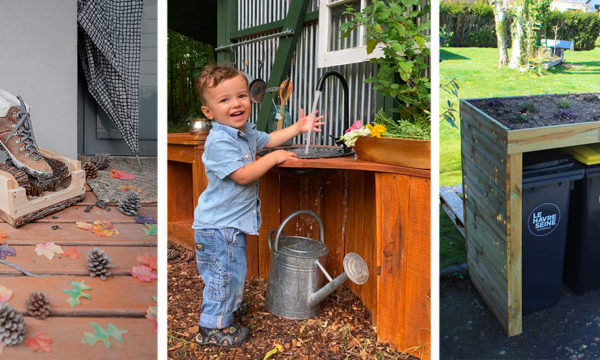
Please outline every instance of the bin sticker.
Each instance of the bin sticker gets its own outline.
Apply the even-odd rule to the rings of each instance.
[[[555,203],[544,203],[537,206],[530,214],[528,220],[528,228],[530,233],[535,236],[544,236],[553,232],[559,225],[561,217],[560,209]]]

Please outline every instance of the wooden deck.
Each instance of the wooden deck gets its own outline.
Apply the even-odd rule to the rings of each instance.
[[[16,229],[0,220],[0,230],[7,234],[6,243],[15,249],[17,256],[8,256],[5,260],[15,264],[35,274],[46,275],[42,278],[30,277],[11,267],[0,263],[0,284],[13,291],[9,304],[21,312],[25,312],[25,301],[33,291],[41,290],[47,293],[51,303],[51,316],[45,320],[38,320],[29,316],[25,317],[26,331],[25,340],[38,332],[43,332],[53,340],[50,353],[34,353],[24,344],[4,348],[2,356],[8,359],[31,359],[39,356],[48,359],[150,359],[157,359],[157,339],[153,323],[144,317],[149,306],[158,306],[152,297],[157,295],[156,281],[145,283],[131,276],[131,268],[140,264],[136,258],[146,253],[157,256],[157,236],[144,236],[145,225],[135,223],[134,218],[121,213],[115,205],[107,207],[110,211],[103,210],[95,206],[89,212],[85,212],[87,207],[96,203],[95,196],[86,185],[86,196],[84,201],[51,215]],[[90,277],[87,268],[87,252],[94,247],[104,250],[113,262],[112,276],[105,281]],[[110,322],[119,329],[127,332],[122,335],[123,344],[111,337],[109,349],[100,340],[93,346],[82,342],[85,332],[94,333],[91,322],[97,323],[105,330]],[[89,231],[77,228],[74,222],[81,221],[91,223],[96,220],[111,221],[121,234],[110,237],[97,237]],[[52,260],[34,253],[35,245],[44,242],[54,242],[65,250],[75,248],[81,255],[77,260],[57,253]],[[71,308],[66,299],[70,296],[61,289],[72,288],[71,281],[83,281],[92,288],[83,292],[90,294],[90,299],[81,298],[81,304]],[[140,213],[157,217],[157,205],[142,206]],[[51,229],[57,225],[58,229]]]

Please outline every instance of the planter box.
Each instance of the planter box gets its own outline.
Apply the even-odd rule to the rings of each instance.
[[[419,140],[395,138],[383,137],[378,138],[372,137],[361,137],[356,141],[354,149],[357,155],[360,159],[387,164],[403,166],[424,169],[431,169],[431,145],[430,140]]]
[[[471,280],[498,320],[505,328],[510,336],[522,333],[522,234],[521,230],[522,210],[522,154],[526,152],[600,142],[600,122],[589,122],[514,130],[509,129],[473,105],[472,101],[482,99],[463,99],[460,103],[461,131],[461,153],[463,177],[465,230],[467,242],[467,259]],[[527,99],[535,102],[536,95]]]

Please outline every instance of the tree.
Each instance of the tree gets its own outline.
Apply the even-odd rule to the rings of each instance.
[[[508,0],[492,0],[491,4],[492,4],[494,8],[495,28],[497,36],[497,46],[499,53],[499,67],[506,66],[508,62],[507,44],[508,40],[507,28],[508,16]]]
[[[552,0],[510,0],[491,0],[494,7],[497,40],[499,52],[499,66],[503,66],[507,65],[507,42],[508,24],[510,21],[510,32],[512,40],[512,49],[510,63],[509,61],[508,66],[513,69],[527,64],[528,62],[536,57],[540,46],[540,31],[549,14],[549,7]]]

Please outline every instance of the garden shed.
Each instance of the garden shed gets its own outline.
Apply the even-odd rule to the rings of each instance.
[[[267,238],[270,229],[278,228],[287,216],[300,209],[312,210],[323,220],[326,244],[329,250],[325,267],[330,274],[338,275],[344,271],[342,261],[346,253],[355,252],[364,258],[369,268],[369,280],[363,285],[347,284],[369,310],[380,341],[392,343],[396,348],[429,359],[430,327],[430,170],[380,163],[349,157],[327,159],[304,159],[291,163],[287,162],[269,171],[259,182],[259,194],[261,202],[262,224],[258,237],[248,237],[248,277],[268,277],[270,254]],[[313,140],[317,145],[332,145],[354,121],[372,122],[378,109],[391,110],[391,99],[381,95],[365,80],[377,74],[377,64],[368,61],[364,36],[356,30],[342,39],[341,25],[350,19],[343,13],[347,5],[360,9],[367,6],[367,1],[283,0],[226,0],[217,2],[217,61],[230,63],[248,75],[249,79],[263,79],[266,83],[266,91],[261,102],[253,104],[251,121],[261,130],[267,129],[273,106],[279,103],[278,92],[281,83],[289,78],[294,85],[288,104],[292,119],[297,119],[300,109],[310,110],[316,98],[315,90],[322,76],[333,69],[341,74],[345,81],[334,75],[326,79],[316,107],[326,120],[322,133]],[[192,215],[199,195],[207,184],[201,159],[206,133],[173,133],[168,138],[168,171],[169,191],[168,227],[169,239],[193,249]],[[317,238],[318,225],[298,219],[285,227],[285,234]],[[300,145],[305,140],[299,136],[293,142]]]

